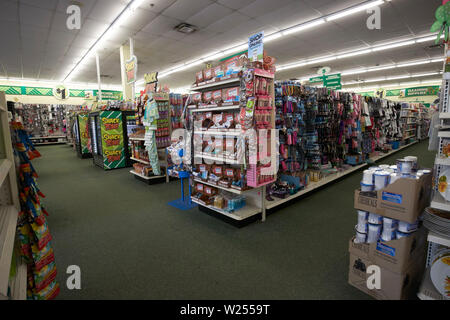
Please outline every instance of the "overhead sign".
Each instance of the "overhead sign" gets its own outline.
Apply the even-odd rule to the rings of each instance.
[[[264,35],[264,31],[261,32],[256,34],[249,37],[248,42],[248,59],[251,61],[263,61],[263,54],[264,50],[263,45]]]
[[[405,97],[426,96],[437,96],[439,93],[439,86],[425,86],[421,87],[407,88],[403,90],[402,89],[399,96],[401,97]]]
[[[145,92],[149,93],[152,92],[156,92],[158,80],[158,72],[152,72],[144,75],[144,80],[146,85],[145,88]]]
[[[65,100],[69,98],[70,94],[69,89],[67,88],[63,85],[57,85],[53,90],[53,95],[56,99],[61,100]]]
[[[317,74],[321,75],[322,77],[325,74],[329,73],[331,70],[331,68],[329,67],[321,67],[323,68],[319,68]]]
[[[130,59],[125,62],[125,67],[127,83],[130,84],[136,82],[137,72],[137,58],[134,54]]]
[[[324,76],[313,77],[309,79],[310,84],[314,84],[323,83],[324,87],[337,90],[342,89],[341,78],[341,74],[339,73],[340,74],[322,75]]]

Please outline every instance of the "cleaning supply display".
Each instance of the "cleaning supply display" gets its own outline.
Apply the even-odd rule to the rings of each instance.
[[[40,153],[35,149],[22,124],[18,122],[12,122],[13,133],[12,138],[15,153],[19,161],[18,172],[18,180],[21,210],[17,226],[19,238],[21,256],[28,265],[28,273],[27,298],[34,300],[46,300],[55,298],[58,294],[60,289],[56,279],[56,271],[55,258],[51,243],[52,238],[48,226],[46,219],[48,213],[40,200],[45,197],[36,184],[36,180],[38,176],[31,162],[35,157],[40,157]]]

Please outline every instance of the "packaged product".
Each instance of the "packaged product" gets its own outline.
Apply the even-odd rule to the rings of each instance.
[[[238,87],[233,87],[231,88],[223,89],[222,96],[223,101],[226,103],[231,103],[236,104],[234,103],[239,103],[240,99],[240,88]]]
[[[193,103],[197,104],[202,102],[202,94],[200,93],[196,93],[192,95],[192,99]]]
[[[223,65],[219,65],[213,68],[212,69],[213,77],[218,78],[220,78],[224,76]]]
[[[203,70],[203,77],[204,81],[207,81],[212,79],[213,77],[213,73],[212,68],[208,68],[208,69]]]
[[[42,289],[43,290],[33,292],[31,291],[30,293],[35,300],[51,300],[55,298],[59,293],[60,292],[60,288],[58,282],[54,281],[52,281],[49,285]]]
[[[222,90],[215,90],[214,92],[213,90],[212,96],[212,100],[217,104],[222,102]]]
[[[203,82],[204,80],[203,75],[203,71],[200,71],[196,73],[196,82],[197,84]]]
[[[39,270],[33,270],[33,276],[36,292],[39,292],[55,280],[57,272],[55,263],[53,262],[43,267]]]
[[[203,93],[203,100],[202,98],[203,103],[209,104],[212,100],[212,91],[208,91]]]

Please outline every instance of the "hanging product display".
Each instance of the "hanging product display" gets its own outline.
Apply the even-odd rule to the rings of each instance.
[[[40,156],[39,152],[34,149],[33,145],[21,123],[12,122],[13,136],[12,138],[15,152],[20,162],[18,176],[21,210],[17,227],[19,236],[21,256],[28,265],[28,286],[27,295],[28,299],[39,300],[46,300],[55,298],[59,292],[59,286],[56,280],[56,270],[54,254],[51,243],[52,238],[48,226],[46,219],[47,213],[40,199],[45,197],[38,187],[36,183],[37,174],[32,165],[30,160]]]
[[[22,121],[25,129],[29,134],[35,145],[63,143],[67,142],[67,112],[71,110],[76,110],[80,107],[69,105],[43,104],[28,104],[14,103],[14,111],[16,118]]]
[[[170,101],[170,106],[171,126],[172,130],[179,128],[182,128],[181,118],[183,109],[183,107],[187,98],[187,96],[182,97],[184,96],[183,95],[174,93],[170,93],[169,97]]]

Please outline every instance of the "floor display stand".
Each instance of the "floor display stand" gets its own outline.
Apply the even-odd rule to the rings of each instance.
[[[18,190],[14,156],[12,148],[7,106],[4,92],[0,92],[0,194],[0,300],[7,299],[13,299],[22,300],[26,299],[27,281],[27,267],[17,254],[12,255],[15,249],[16,226],[20,209],[20,204],[18,196]],[[11,268],[13,258],[15,260],[13,264],[15,267]],[[14,275],[12,278],[11,273]]]
[[[131,144],[131,154],[130,158],[133,162],[134,160],[133,169],[129,172],[134,175],[136,179],[140,180],[149,184],[159,183],[164,181],[168,183],[170,178],[167,174],[167,156],[165,148],[170,145],[170,141],[172,132],[170,107],[169,103],[169,94],[165,93],[154,93],[153,96],[158,106],[159,119],[157,121],[157,128],[155,134],[159,162],[161,169],[161,173],[164,172],[164,174],[154,175],[149,161],[148,154],[144,146],[145,138],[145,128],[139,123],[143,122],[138,119],[139,125],[136,125],[135,131],[128,136]],[[141,107],[143,109],[144,102],[138,104],[138,114]]]

